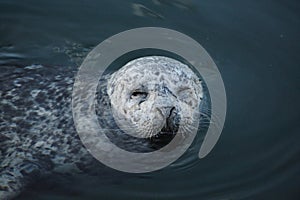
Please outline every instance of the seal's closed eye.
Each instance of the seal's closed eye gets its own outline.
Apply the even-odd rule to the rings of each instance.
[[[149,95],[148,94],[147,92],[139,91],[135,91],[131,94],[130,98],[132,99],[139,98],[145,98]]]

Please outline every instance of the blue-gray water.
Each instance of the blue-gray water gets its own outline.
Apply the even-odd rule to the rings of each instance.
[[[300,129],[298,123],[300,119],[299,110],[300,94],[300,5],[299,1],[260,0],[244,1],[234,0],[224,1],[220,0],[170,1],[164,0],[108,1],[84,0],[78,1],[67,0],[57,1],[34,1],[0,0],[0,66],[8,66],[38,64],[52,67],[69,66],[79,66],[86,53],[106,38],[125,30],[145,26],[154,26],[170,28],[188,35],[201,43],[215,61],[223,77],[228,99],[228,111],[224,129],[220,139],[211,153],[201,161],[196,158],[197,148],[192,148],[179,160],[165,169],[147,174],[137,175],[126,174],[105,168],[102,176],[92,177],[66,177],[59,181],[60,177],[52,177],[53,181],[46,179],[27,189],[18,199],[171,199],[300,199]]]

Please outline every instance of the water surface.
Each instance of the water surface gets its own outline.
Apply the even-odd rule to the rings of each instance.
[[[0,0],[0,66],[24,66],[34,64],[41,64],[50,68],[57,68],[65,66],[72,66],[76,69],[90,50],[105,39],[124,30],[147,26],[156,26],[174,29],[188,35],[198,41],[210,54],[218,66],[223,78],[228,98],[227,115],[224,129],[220,139],[211,153],[201,161],[197,157],[199,145],[197,141],[182,158],[165,169],[153,173],[132,175],[121,173],[103,166],[102,175],[94,177],[53,177],[44,180],[29,188],[18,199],[159,199],[300,199],[300,173],[300,130],[299,126],[300,78],[299,69],[300,59],[299,55],[300,51],[300,2],[291,0],[287,1],[267,0],[240,1],[236,0],[172,1],[159,0],[147,1],[125,1],[121,0],[111,1],[98,1],[94,0],[80,1],[65,0],[59,1],[34,1]]]

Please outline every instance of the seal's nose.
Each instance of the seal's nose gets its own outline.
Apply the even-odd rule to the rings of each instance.
[[[175,110],[175,107],[169,106],[165,107],[157,107],[157,109],[160,113],[165,119],[169,117],[171,114],[173,110],[174,108]]]

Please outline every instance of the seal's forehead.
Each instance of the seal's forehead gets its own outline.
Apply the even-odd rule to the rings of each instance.
[[[119,70],[113,74],[111,82],[117,82],[126,80],[130,81],[140,79],[151,79],[165,75],[170,79],[188,79],[188,80],[197,78],[197,77],[190,68],[186,65],[174,59],[162,56],[147,56],[149,57],[144,57],[133,60],[129,62]]]
[[[138,71],[141,73],[155,74],[158,72],[162,73],[175,74],[179,76],[186,75],[193,73],[189,68],[189,67],[182,63],[174,59],[162,56],[148,56],[150,57],[145,57],[139,58],[129,62],[122,68],[124,72],[132,73],[136,71]]]

